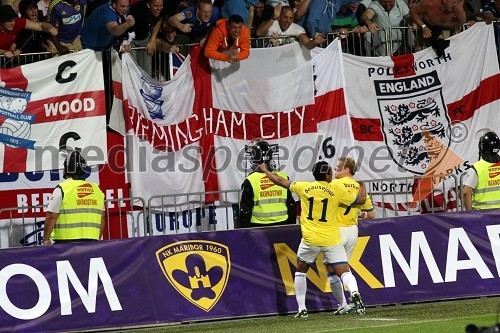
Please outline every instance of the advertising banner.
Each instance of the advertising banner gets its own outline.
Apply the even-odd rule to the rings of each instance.
[[[293,284],[296,261],[295,252],[300,241],[300,226],[275,227],[163,236],[4,250],[0,251],[0,332],[61,332],[92,329],[246,316],[252,315],[295,312],[297,308]],[[357,277],[361,294],[366,305],[374,305],[500,294],[500,211],[438,214],[424,217],[386,218],[361,224],[359,240],[350,263]],[[308,289],[306,304],[309,310],[332,309],[336,304],[331,294],[324,266],[319,257],[308,273]]]

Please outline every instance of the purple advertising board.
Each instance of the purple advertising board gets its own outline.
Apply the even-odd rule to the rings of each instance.
[[[276,227],[174,235],[84,243],[0,250],[0,332],[56,332],[177,322],[266,314],[295,312],[297,307],[293,287],[295,267],[295,252],[300,241],[300,226]],[[370,220],[360,225],[360,237],[350,263],[356,277],[366,306],[463,297],[500,294],[500,210],[483,212],[466,212]],[[330,309],[335,307],[324,268],[319,258],[308,274],[308,293],[306,303],[309,309]]]

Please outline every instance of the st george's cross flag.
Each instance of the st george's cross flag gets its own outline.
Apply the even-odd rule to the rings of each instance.
[[[238,189],[249,171],[249,159],[246,149],[251,140],[258,138],[266,140],[277,149],[274,158],[277,166],[289,174],[291,180],[312,180],[311,168],[319,159],[335,160],[342,150],[340,146],[349,145],[353,141],[343,99],[343,79],[335,70],[331,60],[341,61],[341,53],[337,43],[332,43],[326,50],[312,53],[301,48],[299,44],[288,45],[271,49],[253,50],[249,59],[232,66],[209,66],[207,59],[195,48],[172,80],[166,83],[152,82],[125,54],[122,61],[122,83],[124,115],[128,136],[129,155],[133,161],[130,178],[133,195],[148,198],[155,195],[167,195],[208,191],[233,190]],[[172,204],[167,199],[160,204]]]
[[[106,132],[106,114],[101,55],[90,50],[78,52],[31,64],[0,70],[0,172],[19,172],[61,169],[65,156],[59,152],[68,149],[85,149],[84,153],[91,151],[92,158],[86,158],[89,165],[103,164],[107,161]]]
[[[443,57],[438,57],[431,47],[413,54],[400,56],[368,58],[345,54],[343,64],[347,87],[345,91],[356,147],[359,151],[361,166],[359,177],[363,179],[385,179],[386,183],[398,177],[415,178],[419,181],[394,180],[392,186],[381,187],[376,182],[371,190],[391,199],[399,193],[413,192],[413,198],[402,195],[393,204],[393,209],[406,210],[413,209],[445,179],[455,184],[459,181],[460,175],[478,159],[478,140],[476,133],[485,128],[495,128],[500,107],[500,77],[492,25],[480,23],[450,39],[450,44]]]

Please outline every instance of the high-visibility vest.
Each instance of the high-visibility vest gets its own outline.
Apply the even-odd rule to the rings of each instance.
[[[287,189],[274,184],[264,173],[258,172],[252,172],[247,178],[251,184],[253,191],[253,195],[254,205],[252,211],[251,223],[264,224],[262,225],[287,221],[288,216],[288,210],[286,205],[287,197]],[[286,179],[289,177],[283,172],[277,172],[278,175]]]
[[[102,210],[104,203],[104,195],[98,186],[94,183],[88,182],[84,180],[71,180],[58,184],[63,193],[63,198],[56,224],[51,236],[52,239],[57,240],[88,239],[93,239],[98,240],[100,237]]]
[[[498,208],[500,208],[500,163],[490,163],[481,159],[477,162],[473,164],[473,166],[477,173],[478,177],[478,183],[475,189],[473,189],[472,208],[476,210]]]

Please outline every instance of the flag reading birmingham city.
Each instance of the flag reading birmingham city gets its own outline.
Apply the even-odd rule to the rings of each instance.
[[[491,128],[497,121],[500,104],[500,77],[495,45],[493,27],[480,23],[450,39],[450,44],[443,57],[438,57],[431,47],[410,55],[371,58],[344,55],[344,67],[346,82],[346,98],[361,168],[358,176],[362,179],[386,179],[371,184],[370,189],[374,203],[397,212],[425,211],[424,203],[435,198],[438,191],[443,198],[442,207],[434,207],[443,210],[456,207],[457,194],[454,188],[460,180],[460,175],[478,159],[478,139],[475,134],[483,128]],[[396,177],[407,177],[411,180],[389,180]],[[398,193],[410,193],[410,195],[398,195]]]
[[[148,198],[158,195],[238,189],[249,171],[250,166],[245,148],[252,139],[259,138],[266,140],[277,149],[274,159],[281,169],[288,173],[291,179],[304,180],[311,179],[311,166],[319,159],[335,160],[340,150],[335,147],[350,145],[352,136],[343,101],[342,80],[335,72],[332,60],[341,61],[341,55],[336,42],[324,51],[310,52],[302,49],[298,43],[269,49],[253,49],[249,58],[237,64],[210,63],[200,53],[200,49],[194,48],[173,79],[166,83],[154,82],[148,79],[127,55],[122,56],[122,85],[125,123],[128,135],[128,157],[133,161],[129,173],[133,195]],[[164,199],[160,204],[173,204],[172,200]],[[230,201],[237,201],[236,194]]]
[[[106,113],[101,54],[87,50],[55,58],[13,68],[0,70],[0,172],[21,172],[60,169],[65,158],[61,151],[69,147],[82,149],[85,156],[88,151],[94,158],[86,158],[89,165],[103,164],[107,160],[106,137]]]

